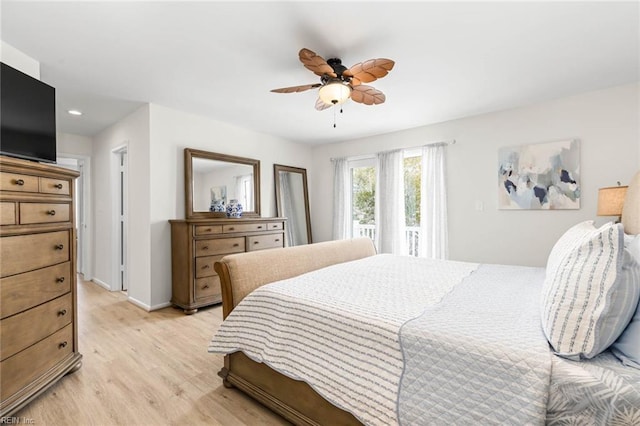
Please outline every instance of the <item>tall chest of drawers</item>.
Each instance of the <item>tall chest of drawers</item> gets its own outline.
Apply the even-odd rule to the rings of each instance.
[[[220,280],[214,269],[214,263],[228,254],[282,247],[285,245],[284,232],[287,220],[283,218],[243,218],[241,219],[207,219],[171,220],[172,252],[172,296],[171,303],[184,309],[187,314],[195,313],[199,307],[215,304],[222,302]]]
[[[74,179],[78,176],[77,172],[54,166],[0,156],[0,418],[10,416],[66,374],[80,367],[82,357],[78,350],[76,298],[76,241],[74,219]]]

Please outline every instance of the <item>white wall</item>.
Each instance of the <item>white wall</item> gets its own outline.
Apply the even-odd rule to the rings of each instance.
[[[94,257],[93,278],[113,289],[117,289],[117,280],[113,273],[114,267],[118,262],[114,255],[116,241],[112,240],[114,223],[114,205],[117,195],[114,184],[116,177],[113,166],[115,158],[114,149],[126,145],[128,150],[128,179],[129,189],[128,204],[129,210],[128,221],[128,256],[126,260],[128,273],[128,293],[130,300],[146,308],[150,306],[151,293],[150,226],[150,173],[149,134],[150,110],[149,105],[144,105],[129,116],[98,134],[93,141],[93,157],[92,186],[94,205]]]
[[[92,139],[86,136],[57,132],[57,150],[58,154],[69,154],[75,156],[91,157],[93,153]]]
[[[310,185],[313,219],[313,232],[315,241],[331,240],[332,172],[330,158],[361,155],[397,148],[413,147],[432,142],[455,139],[457,143],[447,148],[447,164],[450,258],[456,260],[541,266],[545,264],[547,255],[556,239],[570,226],[580,221],[595,218],[598,188],[627,182],[640,167],[640,113],[639,106],[640,84],[622,86],[515,109],[456,120],[389,134],[335,144],[318,146],[313,149],[313,173],[316,179]],[[497,152],[500,147],[566,139],[575,137],[581,141],[581,165],[582,207],[578,210],[550,211],[506,211],[497,209]],[[476,209],[477,204],[484,206],[482,212]]]
[[[311,147],[276,137],[256,132],[204,117],[190,114],[154,104],[150,106],[151,127],[150,172],[151,180],[150,185],[151,203],[150,207],[151,247],[150,253],[151,293],[150,307],[160,306],[171,299],[171,241],[169,219],[181,219],[185,218],[184,169],[184,148],[192,148],[226,154],[251,158],[260,160],[261,171],[260,176],[261,215],[266,218],[276,215],[273,169],[274,163],[310,169],[312,163],[311,154]],[[312,174],[308,178],[312,182]]]

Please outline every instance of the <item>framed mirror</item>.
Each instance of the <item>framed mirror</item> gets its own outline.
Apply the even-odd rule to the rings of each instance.
[[[278,216],[287,218],[286,235],[289,246],[308,244],[312,243],[312,239],[309,206],[306,169],[275,164],[274,167],[275,191],[276,195],[276,206]]]
[[[185,148],[184,152],[185,164],[185,193],[186,219],[199,218],[226,217],[226,213],[222,211],[216,212],[212,210],[220,210],[223,205],[225,209],[230,200],[237,200],[243,207],[242,215],[251,217],[260,216],[260,161],[254,159],[204,151],[189,148]]]

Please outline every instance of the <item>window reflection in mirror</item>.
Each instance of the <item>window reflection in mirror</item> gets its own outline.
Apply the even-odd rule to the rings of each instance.
[[[287,218],[286,234],[287,240],[289,246],[308,244],[312,242],[307,183],[306,169],[279,165],[274,165],[274,171],[276,195],[276,204],[278,216]]]
[[[217,201],[224,206],[234,199],[241,203],[244,211],[254,211],[253,167],[249,165],[238,164],[201,158],[192,158],[193,180],[193,212],[200,212],[212,211],[212,207]]]

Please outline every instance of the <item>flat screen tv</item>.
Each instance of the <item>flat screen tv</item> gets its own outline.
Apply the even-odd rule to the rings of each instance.
[[[56,163],[56,135],[55,92],[54,88],[1,62],[0,75],[0,154],[37,161]]]

